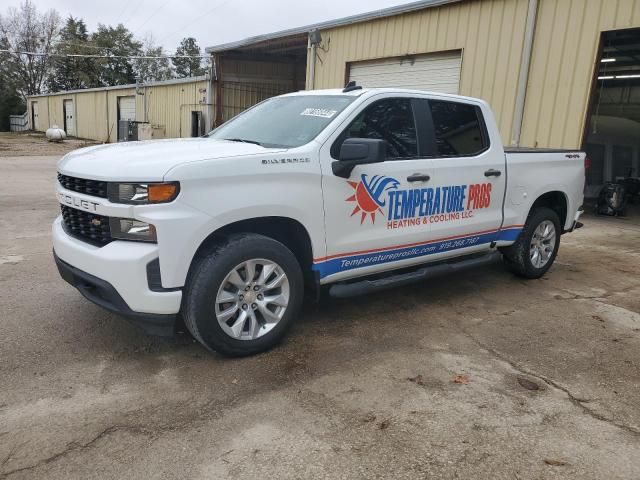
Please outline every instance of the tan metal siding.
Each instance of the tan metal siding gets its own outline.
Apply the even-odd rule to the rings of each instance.
[[[106,90],[99,92],[90,92],[75,94],[76,128],[78,137],[82,138],[93,139],[104,142],[108,140],[108,125],[106,104],[107,94]]]
[[[191,111],[202,111],[204,119],[208,113],[206,104],[208,81],[204,80],[196,82],[186,82],[170,85],[159,85],[142,88],[145,95],[137,95],[135,88],[128,88],[81,92],[64,95],[58,94],[28,98],[28,109],[30,122],[31,102],[37,102],[39,109],[39,125],[41,132],[55,124],[62,128],[64,124],[63,107],[63,100],[73,100],[75,112],[75,124],[77,137],[107,142],[117,142],[117,98],[123,96],[136,96],[136,121],[149,121],[152,125],[159,125],[167,138],[178,137],[188,137],[191,133]]]
[[[203,112],[203,116],[207,115],[206,92],[208,85],[207,81],[202,81],[170,85],[155,86],[144,88],[145,95],[136,95],[136,121],[147,121],[154,125],[158,125],[164,128],[164,134],[165,138],[189,137],[191,133],[191,111],[198,111]],[[146,98],[146,112],[145,109],[145,96]]]
[[[48,121],[49,114],[48,101],[48,97],[37,97],[39,98],[29,99],[28,102],[28,111],[29,125],[30,129],[34,130],[34,127],[32,123],[32,103],[37,103],[38,117],[38,131],[46,131],[49,127]]]
[[[527,146],[580,148],[600,36],[603,31],[635,27],[640,27],[640,0],[540,0],[523,125],[522,144]]]
[[[511,132],[527,9],[527,0],[470,0],[463,2],[331,29],[322,32],[325,48],[317,50],[315,88],[334,88],[343,86],[346,76],[345,69],[348,62],[463,49],[460,88],[460,94],[483,98],[490,103],[495,112],[503,140],[508,141]],[[308,75],[310,58],[307,61],[307,88],[311,88]]]

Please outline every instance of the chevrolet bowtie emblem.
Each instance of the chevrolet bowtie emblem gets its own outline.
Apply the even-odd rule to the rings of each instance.
[[[95,218],[91,219],[91,225],[98,227],[96,226],[101,226],[101,220],[97,218]]]

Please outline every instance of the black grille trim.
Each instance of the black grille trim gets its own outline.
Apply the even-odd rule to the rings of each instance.
[[[92,180],[69,176],[58,173],[57,175],[58,181],[62,187],[68,190],[92,196],[103,198],[108,198],[108,183],[104,181]]]
[[[76,209],[65,205],[61,205],[61,209],[64,229],[68,234],[79,239],[97,246],[103,246],[109,243],[113,240],[110,232],[109,217]]]

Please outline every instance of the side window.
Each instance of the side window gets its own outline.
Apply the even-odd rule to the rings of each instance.
[[[378,101],[367,107],[350,125],[333,145],[331,153],[334,158],[338,158],[342,142],[348,138],[358,138],[381,139],[387,143],[387,159],[400,159],[418,157],[418,148],[415,123],[410,98],[392,98]]]
[[[480,109],[476,106],[462,103],[434,100],[430,100],[429,103],[433,120],[436,146],[436,156],[469,156],[478,154],[488,148],[488,142],[483,123],[481,120],[482,116]]]

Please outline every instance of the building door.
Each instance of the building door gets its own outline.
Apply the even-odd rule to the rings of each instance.
[[[203,135],[202,112],[198,111],[191,111],[191,137],[199,137]]]
[[[32,102],[32,127],[34,131],[39,131],[38,107],[38,102]]]
[[[122,97],[118,97],[118,141],[127,141],[128,123],[130,121],[135,121],[136,115],[136,107],[135,96],[124,96]]]
[[[366,87],[386,87],[405,88],[453,94],[459,94],[461,63],[461,51],[450,52],[436,53],[398,57],[369,61],[354,62],[349,65],[349,80],[354,80],[359,85]]]
[[[64,125],[64,129],[68,137],[69,136],[75,136],[76,134],[75,129],[75,125],[73,104],[73,100],[64,100],[63,103]]]

